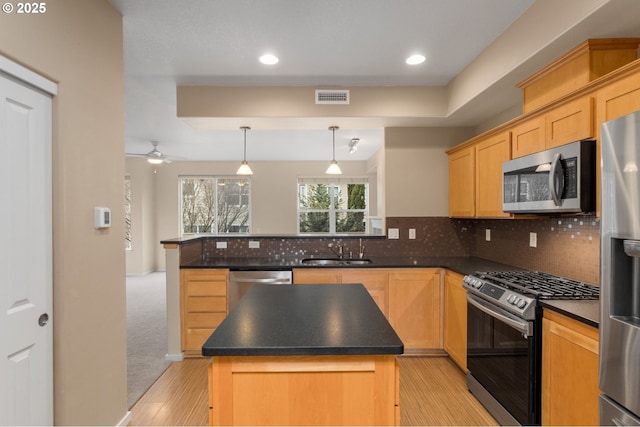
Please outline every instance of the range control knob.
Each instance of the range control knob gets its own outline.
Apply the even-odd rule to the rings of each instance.
[[[507,301],[511,304],[515,304],[516,299],[515,295],[512,294],[508,296]]]
[[[521,299],[518,299],[517,303],[517,307],[522,308],[524,308],[526,305],[526,301],[520,298]]]

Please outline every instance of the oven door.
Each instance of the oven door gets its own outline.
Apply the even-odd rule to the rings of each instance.
[[[468,348],[467,361],[469,389],[501,424],[535,425],[540,423],[540,369],[539,344],[539,329],[534,321],[526,321],[474,295],[468,294],[467,298],[468,326]]]

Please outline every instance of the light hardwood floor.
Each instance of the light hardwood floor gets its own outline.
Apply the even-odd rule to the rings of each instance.
[[[464,373],[447,357],[400,356],[400,401],[402,425],[457,425],[494,426],[499,425],[491,416],[467,390]],[[208,421],[207,409],[207,369],[208,359],[196,358],[173,363],[166,371],[132,408],[132,419],[129,426],[158,426],[163,425],[184,426],[207,425]]]

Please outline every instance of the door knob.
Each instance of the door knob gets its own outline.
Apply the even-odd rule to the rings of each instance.
[[[38,322],[39,326],[43,327],[44,326],[48,323],[49,317],[47,313],[44,313],[39,317]]]

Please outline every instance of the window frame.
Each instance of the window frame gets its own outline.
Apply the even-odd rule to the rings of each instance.
[[[297,188],[296,201],[296,233],[302,235],[368,235],[370,232],[369,215],[369,178],[361,176],[345,177],[320,177],[298,176],[296,190]],[[301,205],[301,185],[308,184],[324,184],[330,187],[329,192],[330,198],[329,209],[304,209]],[[335,202],[336,192],[342,185],[348,188],[348,184],[365,184],[365,193],[366,209],[361,209],[335,208]],[[300,227],[300,219],[302,213],[312,213],[315,212],[329,212],[329,232],[301,232]],[[336,232],[338,214],[343,213],[356,213],[361,211],[364,215],[363,221],[366,229],[362,232]]]
[[[252,189],[252,185],[250,177],[231,175],[179,175],[178,178],[178,218],[179,236],[204,235],[222,235],[235,234],[239,235],[246,234],[250,234],[252,221],[252,200],[251,195]],[[211,228],[215,231],[199,232],[184,232],[183,212],[184,208],[183,181],[187,179],[212,180],[214,183],[215,192],[213,197],[214,201],[214,219]],[[247,199],[247,218],[245,231],[237,231],[219,232],[218,217],[219,219],[219,207],[218,205],[219,195],[218,191],[220,187],[218,183],[220,180],[245,181],[245,185],[249,185],[249,189],[246,195]],[[242,192],[240,192],[238,201],[242,202],[243,196]],[[232,205],[235,206],[242,206],[241,202],[240,205]]]

